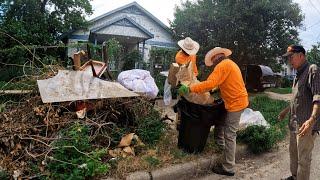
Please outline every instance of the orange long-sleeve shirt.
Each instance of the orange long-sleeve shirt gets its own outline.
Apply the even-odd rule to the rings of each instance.
[[[239,68],[236,63],[229,59],[225,59],[218,64],[214,69],[207,79],[207,80],[190,86],[190,92],[201,93],[209,91],[218,86],[220,87],[221,96],[225,103],[226,110],[230,112],[234,112],[239,111],[247,107],[249,103],[248,96],[242,76]]]
[[[175,57],[176,63],[181,64],[186,64],[190,62],[191,61],[192,63],[194,75],[196,76],[198,75],[198,71],[196,61],[196,55],[191,55],[189,56],[182,52],[182,50],[181,50],[179,51],[178,51]]]

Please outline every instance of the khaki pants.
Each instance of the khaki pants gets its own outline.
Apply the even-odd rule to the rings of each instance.
[[[225,121],[225,125],[224,127],[223,125],[222,132],[218,126],[218,128],[219,132],[216,132],[220,142],[223,134],[224,143],[224,147],[225,146],[221,164],[224,169],[225,170],[229,172],[234,172],[235,159],[236,145],[236,138],[237,134],[236,133],[238,129],[239,125],[240,117],[243,110],[235,112],[227,112]]]
[[[311,134],[313,133],[305,134],[305,135],[301,137],[297,136],[297,134],[293,132],[290,132],[290,142],[289,146],[290,160],[290,170],[293,176],[298,180],[309,180],[310,172],[310,168],[312,157],[312,152],[314,145],[314,141],[316,137],[318,135],[317,133]]]

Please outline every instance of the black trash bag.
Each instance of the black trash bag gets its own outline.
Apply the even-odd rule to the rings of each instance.
[[[181,116],[179,131],[178,142],[178,147],[189,153],[198,153],[202,152],[206,143],[208,135],[210,131],[210,127],[213,125],[224,125],[224,121],[226,113],[225,107],[224,106],[224,102],[221,100],[216,100],[216,105],[201,105],[189,102],[183,97],[174,107],[175,112],[180,112]]]

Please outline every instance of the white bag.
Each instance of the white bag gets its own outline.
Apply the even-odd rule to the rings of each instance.
[[[164,103],[166,106],[170,105],[172,98],[171,90],[171,86],[168,82],[168,78],[166,78],[164,86],[164,95],[163,100],[164,98]]]
[[[270,126],[268,122],[265,119],[262,114],[258,111],[253,111],[252,109],[248,108],[246,108],[243,112],[240,117],[239,129],[241,130],[245,129],[249,126],[256,125],[265,126],[267,128],[271,127]]]
[[[156,97],[159,91],[158,86],[157,88],[156,84],[149,71],[138,69],[132,69],[134,70],[129,70],[121,72],[118,76],[117,81],[122,85],[128,89],[152,99]]]

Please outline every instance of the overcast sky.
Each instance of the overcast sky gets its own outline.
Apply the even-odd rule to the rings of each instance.
[[[315,45],[317,41],[320,42],[320,0],[292,0],[295,2],[299,3],[304,14],[305,14],[304,27],[300,31],[300,37],[302,40],[302,44],[306,49],[310,49],[311,45]],[[136,2],[168,26],[169,26],[168,20],[173,20],[173,15],[175,6],[181,4],[181,2],[186,0],[136,0]],[[93,0],[91,3],[94,10],[94,14],[89,18],[91,19],[112,10],[127,4],[133,2],[133,0]]]

